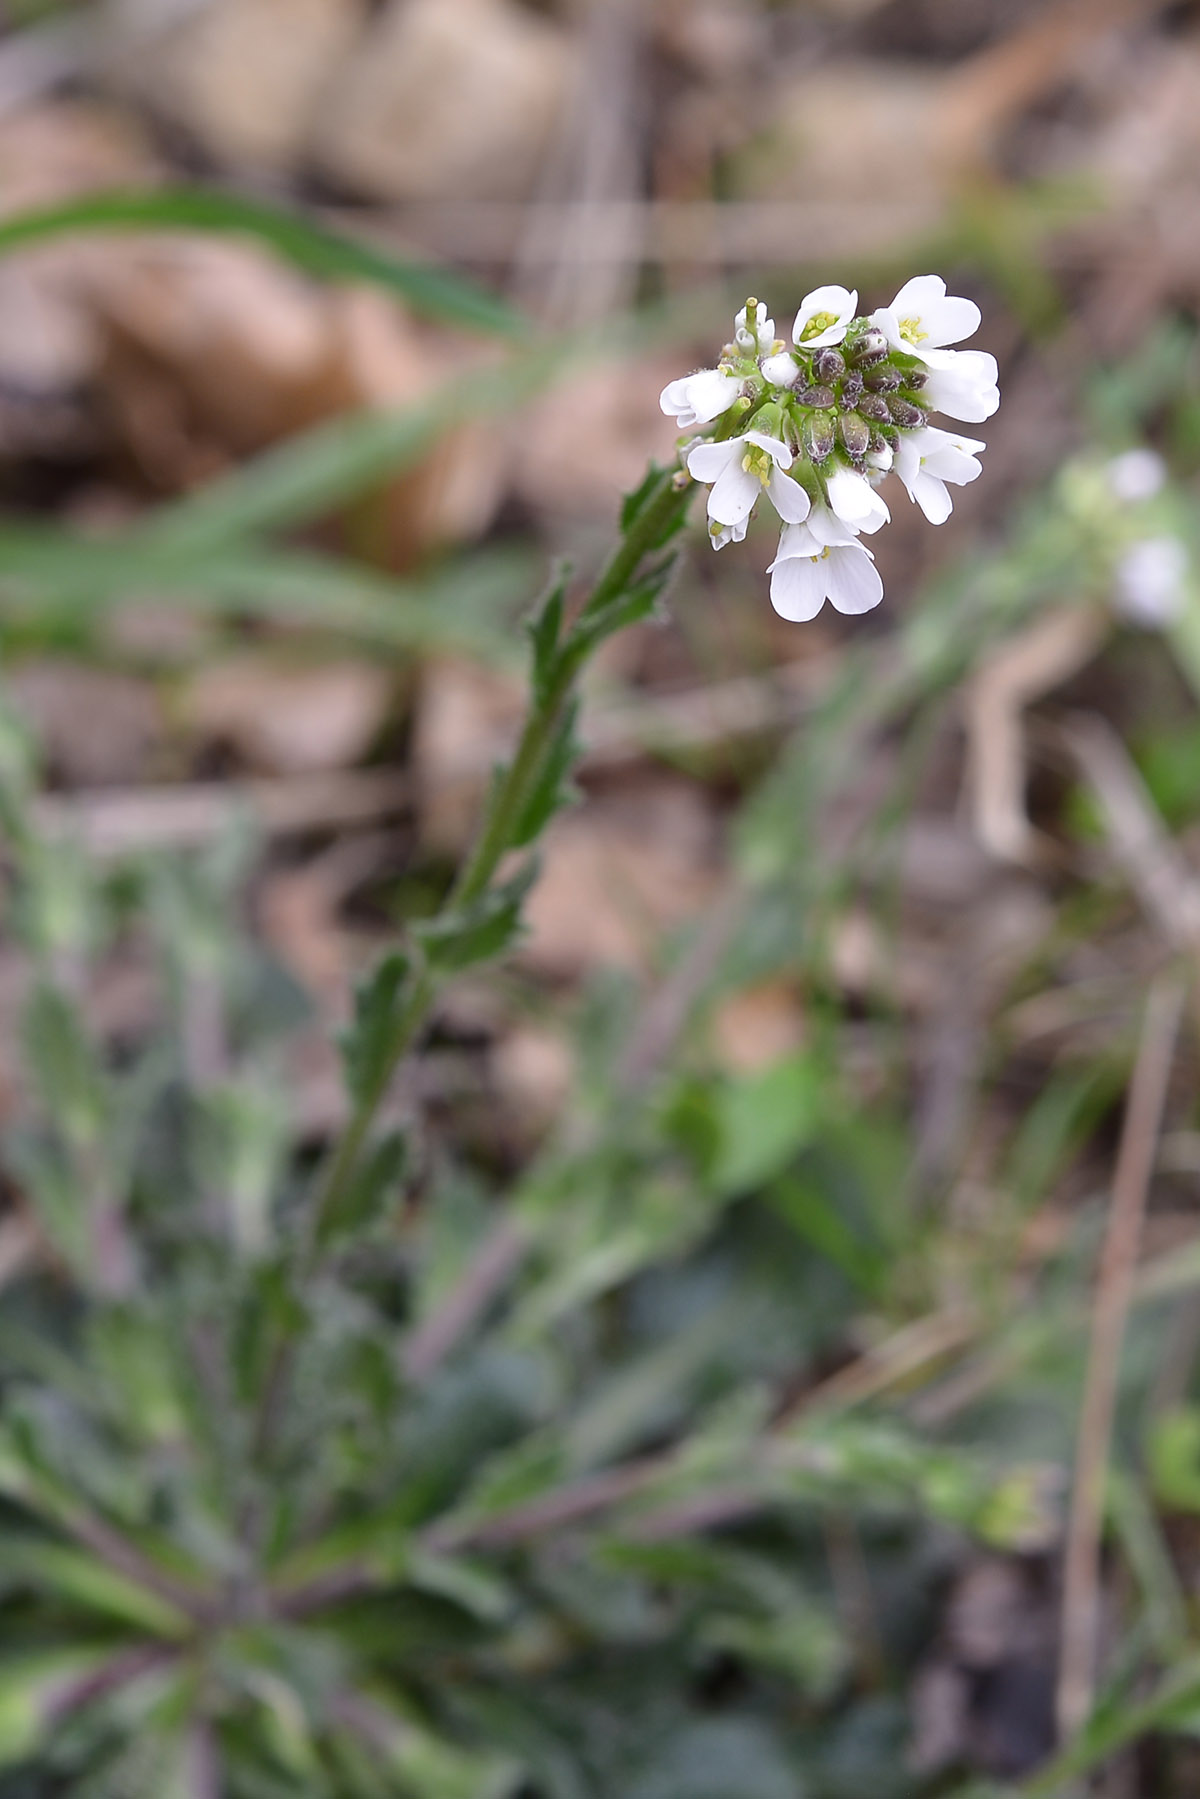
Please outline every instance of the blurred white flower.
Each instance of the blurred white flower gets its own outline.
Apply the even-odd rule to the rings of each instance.
[[[1162,488],[1168,475],[1164,460],[1153,450],[1142,447],[1129,450],[1111,459],[1107,465],[1106,472],[1109,485],[1116,498],[1128,503],[1137,503],[1153,498]]]
[[[963,485],[974,481],[983,471],[977,456],[987,447],[982,441],[957,436],[934,427],[926,427],[903,434],[896,454],[895,469],[911,500],[916,502],[930,523],[941,524],[952,512],[952,502],[946,484]]]
[[[892,348],[927,360],[930,352],[973,335],[982,320],[979,308],[971,300],[947,295],[945,281],[937,276],[927,275],[912,278],[902,286],[889,307],[880,309],[871,315],[871,323],[882,331]]]
[[[1152,629],[1168,626],[1180,616],[1186,604],[1189,560],[1185,544],[1176,536],[1162,535],[1140,540],[1127,549],[1117,564],[1115,597],[1118,610],[1131,622]]]
[[[748,302],[735,317],[735,343],[745,352],[758,356],[767,355],[773,350],[776,339],[775,322],[767,316],[760,302]],[[752,328],[748,321],[749,307],[752,303],[756,306],[756,320]]]
[[[688,470],[695,480],[712,485],[708,503],[708,518],[720,526],[733,527],[746,522],[764,490],[782,519],[798,523],[807,517],[811,503],[807,491],[785,473],[793,463],[792,450],[780,440],[753,430],[733,440],[695,445],[686,457]]]
[[[996,360],[990,353],[975,351],[932,350],[925,355],[926,381],[920,398],[932,410],[965,422],[982,422],[994,415],[1000,404]]]
[[[857,615],[873,609],[883,597],[883,585],[870,551],[855,540],[833,544],[822,543],[806,523],[784,527],[776,560],[770,565],[772,606],[780,616],[795,622],[809,621],[818,614],[827,599],[842,614]]]
[[[793,343],[810,350],[840,343],[844,338],[857,306],[858,294],[839,285],[826,285],[812,291],[804,298],[793,327]]]
[[[664,414],[675,417],[682,430],[709,423],[723,414],[741,393],[742,379],[719,369],[700,371],[669,383],[660,394],[660,406]]]

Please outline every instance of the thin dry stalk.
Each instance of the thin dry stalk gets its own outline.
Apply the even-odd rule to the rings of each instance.
[[[1184,984],[1177,972],[1159,976],[1150,992],[1128,1101],[1113,1186],[1111,1207],[1095,1299],[1066,1549],[1057,1713],[1060,1734],[1065,1741],[1085,1723],[1092,1707],[1100,1604],[1100,1559],[1106,1474],[1110,1455],[1122,1349],[1133,1294],[1149,1184],[1154,1164],[1184,1000]]]

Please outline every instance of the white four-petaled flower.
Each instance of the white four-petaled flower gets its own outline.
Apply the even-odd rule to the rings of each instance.
[[[688,472],[698,481],[712,484],[708,505],[708,518],[721,527],[734,527],[747,520],[764,490],[782,519],[797,523],[807,517],[811,503],[808,493],[785,473],[793,463],[792,451],[784,442],[754,430],[741,437],[720,442],[697,444],[687,455]]]
[[[797,315],[793,329],[793,343],[810,350],[841,343],[856,312],[858,294],[839,285],[827,285],[818,288],[805,296]]]
[[[739,378],[719,369],[700,371],[669,383],[660,394],[660,406],[664,414],[675,417],[682,430],[709,423],[723,414],[740,394],[743,385]]]
[[[977,456],[987,447],[983,442],[955,435],[933,427],[926,427],[903,434],[895,459],[895,470],[908,493],[931,523],[940,524],[949,517],[953,505],[946,484],[963,485],[976,480],[983,470]]]
[[[971,300],[947,295],[945,281],[936,275],[913,277],[902,286],[889,307],[880,309],[871,315],[871,323],[882,331],[893,349],[927,360],[929,353],[973,335],[982,320],[979,308]]]
[[[773,349],[776,339],[775,322],[767,316],[763,307],[757,303],[756,318],[752,328],[748,321],[749,304],[741,309],[735,318],[735,341],[739,348],[761,355],[768,355]]]
[[[783,617],[794,622],[805,622],[816,616],[827,599],[842,614],[858,615],[873,609],[882,599],[883,585],[870,551],[851,536],[832,544],[823,542],[806,523],[784,527],[776,559],[770,566],[772,607]]]
[[[995,413],[1000,403],[996,359],[988,353],[979,351],[929,350],[925,353],[926,381],[921,397],[931,410],[965,422],[983,422]]]

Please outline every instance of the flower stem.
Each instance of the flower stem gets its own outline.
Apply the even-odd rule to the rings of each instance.
[[[596,641],[582,628],[631,590],[647,557],[664,544],[686,513],[694,489],[666,469],[642,501],[560,647],[547,682],[532,701],[513,760],[493,789],[476,842],[439,910],[438,917],[448,917],[482,899],[510,849],[556,745],[581,669]],[[333,1226],[342,1212],[374,1123],[399,1065],[420,1035],[444,978],[426,965],[415,974],[394,1019],[387,1051],[368,1087],[361,1093],[317,1188],[303,1233],[298,1272],[301,1282],[314,1277]],[[269,1443],[287,1383],[292,1353],[287,1333],[276,1344],[263,1386],[254,1438],[259,1456]]]

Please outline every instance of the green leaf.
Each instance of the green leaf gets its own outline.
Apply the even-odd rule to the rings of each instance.
[[[715,1098],[720,1145],[711,1177],[718,1192],[725,1194],[753,1190],[781,1171],[811,1137],[816,1123],[820,1092],[819,1076],[808,1056],[798,1055],[779,1061],[765,1070],[730,1081]]]
[[[24,1022],[25,1050],[44,1105],[67,1139],[84,1145],[93,1143],[104,1125],[106,1112],[105,1088],[102,1073],[75,1009],[61,993],[43,983],[37,987],[27,1009]]]
[[[1178,1406],[1163,1414],[1152,1426],[1149,1444],[1149,1462],[1153,1488],[1157,1499],[1171,1511],[1200,1513],[1200,1408],[1193,1406]]]
[[[577,620],[568,637],[565,653],[569,654],[574,667],[578,667],[597,645],[627,627],[644,620],[653,614],[674,572],[677,559],[672,553],[650,569],[616,599],[596,611],[586,612]]]
[[[408,1139],[401,1132],[388,1132],[364,1152],[346,1186],[344,1196],[322,1239],[328,1244],[340,1238],[353,1238],[360,1241],[390,1213],[395,1212],[409,1160]]]
[[[411,969],[409,959],[400,951],[387,955],[372,974],[357,990],[353,1022],[340,1041],[348,1090],[355,1101],[361,1103],[373,1093],[390,1069],[397,1025]]]
[[[184,1636],[192,1627],[188,1617],[160,1597],[81,1550],[28,1537],[0,1537],[0,1582],[11,1589],[18,1587],[46,1591],[81,1607],[158,1636],[172,1638]]]
[[[80,1682],[102,1669],[111,1659],[111,1649],[56,1649],[32,1653],[26,1648],[20,1655],[0,1664],[0,1767],[12,1766],[29,1758],[41,1747],[55,1720],[55,1706]]]
[[[529,326],[512,308],[456,273],[396,256],[339,234],[297,213],[215,188],[163,188],[95,193],[65,204],[18,215],[0,223],[0,254],[80,232],[115,231],[192,231],[253,236],[308,274],[327,280],[365,282],[393,291],[416,310],[445,323],[512,338],[525,337]]]
[[[556,670],[561,639],[569,572],[564,569],[555,582],[528,628],[533,650],[533,671],[532,682],[535,701],[540,707],[547,702]]]
[[[538,874],[537,861],[530,861],[509,881],[488,891],[474,904],[436,917],[413,927],[413,934],[420,943],[431,966],[447,972],[455,972],[501,955],[511,948],[520,931],[522,906]]]

